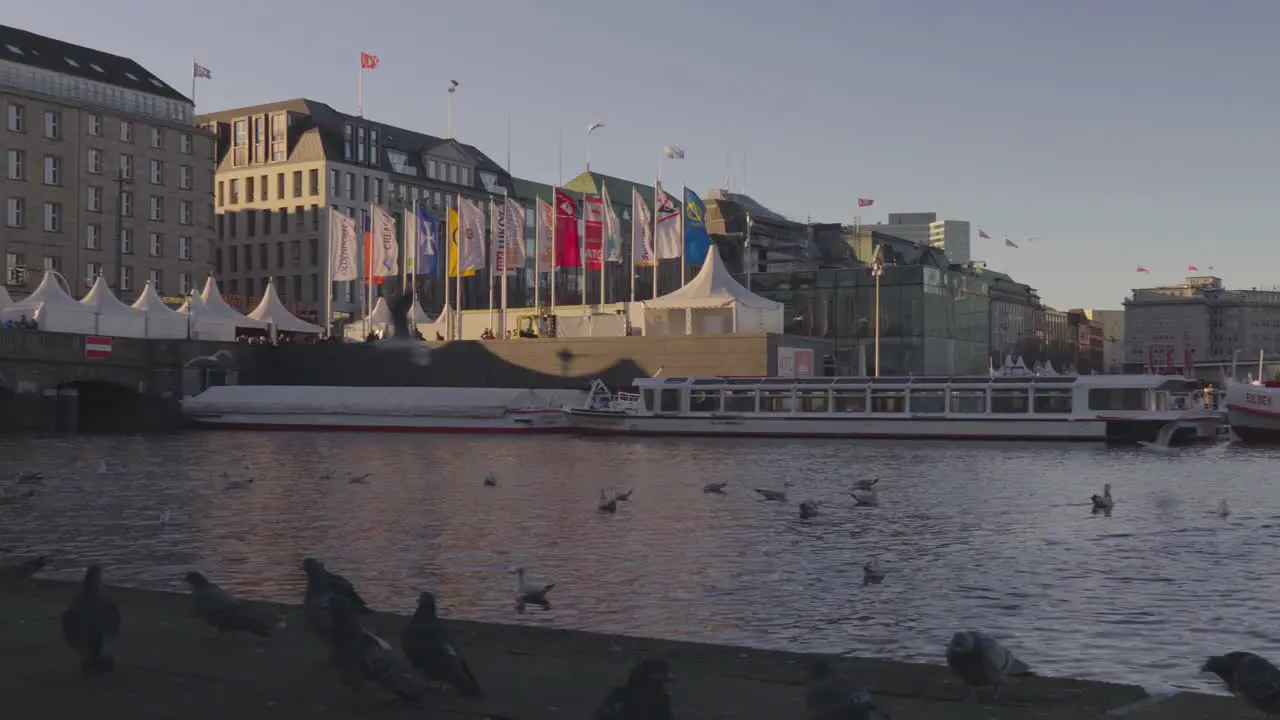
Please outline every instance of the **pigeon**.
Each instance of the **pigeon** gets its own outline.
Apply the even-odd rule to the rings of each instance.
[[[815,501],[805,501],[800,503],[799,508],[799,515],[801,519],[810,519],[816,517],[818,514],[818,503]]]
[[[601,489],[597,507],[599,511],[607,513],[617,513],[618,498],[609,496],[605,490]]]
[[[331,630],[329,638],[330,658],[336,668],[343,683],[354,690],[361,690],[369,683],[375,683],[402,699],[411,700],[418,698],[425,689],[413,670],[396,656],[388,643],[363,627],[359,619],[359,606],[345,596],[333,595],[329,600]]]
[[[0,567],[0,576],[11,578],[18,578],[25,579],[33,577],[36,573],[44,569],[47,565],[50,557],[42,555],[25,560],[20,563]]]
[[[82,672],[85,676],[95,672],[108,672],[114,669],[115,663],[112,646],[120,631],[121,617],[118,605],[103,595],[102,568],[98,565],[91,565],[86,571],[79,590],[70,608],[64,612],[61,618],[64,638],[70,647],[79,653],[82,661]]]
[[[328,641],[331,629],[329,606],[332,595],[329,574],[320,562],[311,558],[303,560],[302,567],[307,577],[307,581],[303,604],[304,618],[309,629],[322,640]]]
[[[836,674],[827,660],[823,658],[812,658],[808,664],[808,687],[806,699],[807,720],[890,720],[888,713],[876,705],[870,693],[851,679],[842,678]]]
[[[1033,675],[1028,666],[1016,657],[993,637],[978,631],[956,632],[949,645],[946,654],[947,666],[974,690],[971,695],[979,688],[992,687],[992,699],[998,697],[1000,686],[1007,677]]]
[[[1274,714],[1280,714],[1280,669],[1267,660],[1253,653],[1238,651],[1208,658],[1201,671],[1217,674],[1231,692],[1251,706],[1270,717]]]
[[[1091,496],[1092,508],[1094,511],[1111,510],[1115,504],[1111,494],[1111,484],[1105,484],[1103,494],[1099,495],[1095,494]]]
[[[709,494],[725,494],[725,489],[727,486],[728,482],[707,482],[703,488],[703,492]]]
[[[189,571],[183,581],[190,586],[197,616],[216,629],[216,637],[220,637],[224,633],[249,632],[260,637],[269,637],[272,632],[271,624],[262,618],[246,610],[240,601],[215,584],[210,582],[201,572]]]
[[[305,572],[309,564],[313,564],[326,575],[328,588],[331,594],[344,597],[353,602],[361,614],[372,614],[376,611],[371,609],[355,589],[352,583],[342,576],[327,569],[319,560],[312,558],[306,558],[303,562],[303,568]],[[307,572],[309,578],[311,573]]]
[[[534,604],[546,609],[551,608],[546,595],[557,584],[530,581],[526,581],[526,570],[521,566],[511,572],[517,576],[517,588],[516,593],[517,607],[522,609],[525,604]]]
[[[633,667],[625,685],[612,688],[592,715],[592,720],[673,720],[671,701],[664,684],[674,679],[668,663],[663,660],[650,659],[642,661]]]
[[[483,692],[455,642],[438,620],[435,596],[428,591],[420,594],[416,611],[401,637],[402,647],[407,658],[414,667],[421,671],[428,682],[442,682],[452,686],[461,697],[472,698],[483,697]]]

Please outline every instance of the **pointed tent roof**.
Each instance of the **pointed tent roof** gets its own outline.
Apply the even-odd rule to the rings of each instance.
[[[203,302],[206,314],[219,319],[234,321],[238,327],[266,329],[267,324],[244,315],[232,308],[222,296],[214,277],[210,275],[200,296]]]
[[[198,291],[192,290],[187,297],[187,299],[177,312],[189,315],[193,313],[198,314],[207,314],[207,309]]]
[[[393,317],[384,297],[379,296],[374,306],[373,310],[367,317],[360,320],[361,323],[371,321],[376,325],[390,325],[393,321]]]
[[[288,311],[280,300],[274,288],[274,283],[269,282],[260,303],[247,317],[260,322],[274,324],[279,331],[288,332],[313,333],[318,334],[323,332],[322,328],[298,318]]]
[[[84,306],[92,309],[101,314],[107,314],[139,317],[143,312],[119,300],[112,292],[105,281],[104,276],[99,276],[91,289],[79,303]]]
[[[148,281],[132,306],[134,308],[149,313],[162,314],[178,312],[167,306],[155,290],[152,283]]]
[[[41,282],[34,291],[25,298],[13,304],[17,307],[34,308],[42,303],[48,308],[61,308],[65,309],[74,308],[82,311],[87,309],[64,291],[58,282],[54,273],[46,272]]]
[[[6,289],[2,286],[0,286],[0,310],[14,305],[13,301]]]
[[[655,299],[641,302],[642,306],[647,309],[712,308],[738,305],[759,310],[780,311],[783,305],[755,294],[736,281],[723,264],[717,246],[713,243],[708,251],[707,258],[698,275],[678,290]]]

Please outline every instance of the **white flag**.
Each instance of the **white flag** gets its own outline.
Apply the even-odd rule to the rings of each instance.
[[[539,198],[536,204],[537,209],[535,242],[536,260],[540,272],[552,271],[554,239],[555,215],[553,206]]]
[[[659,183],[655,183],[655,207],[654,211],[658,218],[656,236],[656,258],[661,259],[672,259],[682,257],[681,218],[681,212],[680,205],[673,201],[665,192]]]
[[[485,252],[485,213],[483,207],[475,201],[459,198],[459,247],[458,251],[461,271],[482,269],[486,267]]]
[[[684,159],[685,155],[685,152],[682,147],[667,145],[668,146],[663,146],[662,151],[664,157],[668,159]]]
[[[498,199],[490,198],[489,202],[490,244],[488,260],[496,275],[508,274],[510,269],[506,266],[508,254],[508,228],[509,220],[503,204]]]
[[[525,233],[526,227],[526,212],[524,207],[509,196],[506,200],[508,244],[507,264],[508,274],[515,275],[523,271],[526,263]]]
[[[399,265],[398,260],[399,250],[394,219],[387,211],[375,205],[372,210],[371,233],[371,241],[373,245],[372,260],[372,276],[377,277],[385,277],[397,275],[399,271]]]
[[[357,245],[355,220],[330,207],[328,217],[328,257],[332,281],[354,281],[358,276],[356,249]]]
[[[632,194],[632,259],[635,267],[649,267],[654,265],[654,260],[652,236],[652,216],[646,204],[637,189],[633,187]]]

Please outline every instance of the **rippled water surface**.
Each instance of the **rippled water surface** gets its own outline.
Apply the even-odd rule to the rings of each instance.
[[[111,582],[177,591],[182,573],[194,567],[244,595],[296,602],[300,597],[300,558],[314,554],[356,582],[376,607],[407,612],[422,588],[438,593],[444,613],[456,617],[790,649],[843,652],[937,662],[952,631],[974,628],[997,634],[1042,673],[1191,688],[1212,687],[1196,670],[1207,654],[1247,648],[1280,660],[1280,493],[1276,453],[1232,446],[1185,450],[1173,455],[1081,445],[725,440],[620,440],[391,435],[202,433],[140,438],[0,439],[0,476],[41,468],[47,479],[34,498],[0,507],[0,545],[17,552],[56,552],[52,576],[74,577],[88,561],[104,562]],[[533,578],[557,581],[551,610],[515,614],[511,568],[525,565]],[[847,490],[853,477],[882,476],[880,508],[855,508]],[[596,511],[600,487],[635,488],[634,498],[612,517]],[[1087,498],[1110,481],[1118,503],[1111,517],[1091,515]],[[863,586],[861,565],[878,556],[889,576],[881,585]],[[790,479],[790,505],[760,501],[750,489],[779,487]],[[819,518],[801,522],[795,503],[810,499],[821,502]],[[701,489],[708,480],[729,481],[729,495],[706,495]],[[246,490],[228,490],[223,474],[256,479]],[[161,525],[164,509],[190,514],[185,525]],[[1213,512],[1224,497],[1234,512],[1225,520]],[[348,483],[349,473],[373,473],[366,485]],[[495,489],[481,483],[491,470],[501,480]]]

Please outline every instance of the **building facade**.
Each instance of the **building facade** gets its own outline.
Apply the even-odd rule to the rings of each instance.
[[[0,109],[5,113],[0,131],[0,154],[3,158],[3,225],[0,229],[6,287],[13,296],[31,292],[48,269],[64,276],[73,296],[81,297],[99,276],[105,277],[120,299],[131,303],[148,281],[173,304],[204,278],[210,270],[212,238],[213,137],[192,123],[193,103],[133,60],[0,25]]]
[[[297,99],[206,114],[198,119],[217,139],[216,190],[216,237],[213,261],[224,293],[232,304],[252,309],[270,282],[288,308],[305,318],[320,319],[324,305],[327,264],[328,211],[332,209],[356,220],[357,232],[366,229],[374,205],[389,211],[397,220],[401,268],[404,260],[404,215],[417,205],[425,208],[441,224],[460,196],[482,202],[513,192],[510,175],[480,150],[452,139],[442,139],[341,112],[314,100]],[[335,320],[364,316],[368,285],[362,280],[331,283]],[[445,303],[443,274],[415,276],[420,305],[437,311]],[[462,308],[487,307],[488,277],[482,272],[462,279]],[[388,288],[400,288],[399,277],[387,281]],[[454,283],[450,281],[449,304],[454,304]],[[361,258],[361,277],[366,272]]]
[[[938,221],[936,213],[890,213],[886,223],[876,224],[860,224],[860,228],[895,236],[912,242],[933,247],[944,252],[951,264],[966,264],[972,261],[971,244],[971,226],[968,221],[950,220]]]
[[[1084,309],[1084,313],[1095,327],[1100,328],[1102,335],[1103,351],[1102,364],[1105,372],[1109,374],[1123,373],[1125,361],[1125,311],[1118,310]]]

